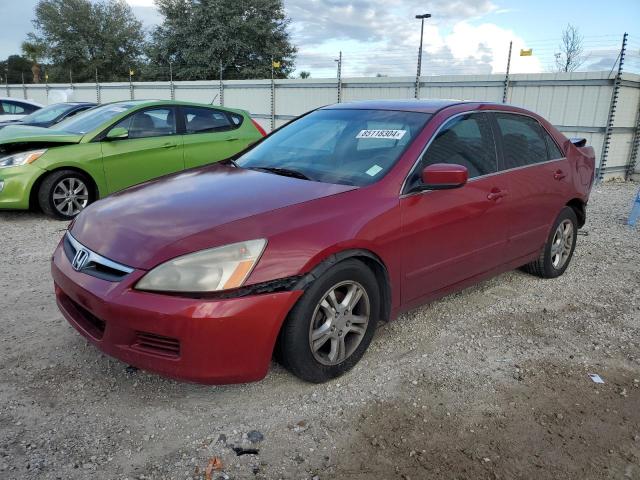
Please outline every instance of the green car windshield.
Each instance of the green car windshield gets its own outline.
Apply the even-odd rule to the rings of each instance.
[[[264,171],[321,182],[361,186],[373,183],[383,177],[394,165],[424,126],[431,115],[426,113],[398,111],[342,109],[326,109],[318,110],[297,120],[271,135],[234,161],[239,167]]]
[[[81,113],[66,120],[58,124],[54,129],[76,134],[85,134],[97,128],[104,123],[120,115],[130,109],[135,104],[123,103],[107,104]]]

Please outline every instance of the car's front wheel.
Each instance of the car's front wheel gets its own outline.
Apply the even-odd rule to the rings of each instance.
[[[524,266],[524,270],[532,274],[545,278],[555,278],[563,274],[571,260],[575,249],[578,226],[578,222],[577,217],[573,209],[569,207],[564,207],[561,211],[553,225],[547,240],[537,260]]]
[[[76,216],[93,200],[91,185],[86,175],[72,170],[60,170],[50,174],[44,179],[39,188],[38,195],[38,201],[41,208],[44,213],[54,218],[65,220],[71,220]]]
[[[361,358],[369,345],[374,333],[380,309],[380,296],[375,274],[363,263],[353,258],[337,264],[315,281],[307,290],[290,313],[280,333],[278,349],[278,356],[281,363],[295,375],[309,382],[320,383],[339,376],[351,369]]]

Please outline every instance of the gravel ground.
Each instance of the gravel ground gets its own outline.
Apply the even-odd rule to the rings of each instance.
[[[0,348],[0,479],[121,479],[208,478],[206,467],[211,462],[213,479],[334,479],[420,479],[424,478],[487,479],[535,478],[540,479],[640,479],[640,232],[623,225],[638,184],[607,184],[595,190],[572,264],[561,279],[541,280],[516,270],[401,316],[398,321],[381,325],[366,356],[348,375],[322,386],[303,383],[275,364],[265,380],[253,384],[216,387],[179,383],[133,369],[96,351],[63,320],[55,305],[47,261],[66,225],[31,213],[1,212],[0,324],[3,331]],[[598,373],[606,383],[594,384],[586,374]]]

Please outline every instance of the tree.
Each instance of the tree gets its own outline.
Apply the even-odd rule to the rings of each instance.
[[[152,65],[158,65],[156,73],[168,78],[168,64],[172,62],[175,79],[218,79],[221,64],[224,79],[271,78],[271,61],[280,62],[280,67],[274,70],[276,78],[287,78],[294,68],[295,47],[291,43],[287,29],[289,21],[285,14],[282,0],[247,0],[239,1],[217,0],[156,0],[157,7],[164,18],[163,23],[154,30],[151,43],[147,53]]]
[[[6,80],[10,84],[21,84],[24,73],[24,79],[27,84],[31,81],[28,74],[31,70],[31,62],[29,59],[19,55],[11,55],[6,60],[0,61],[0,76],[4,84]]]
[[[102,81],[127,79],[129,67],[136,67],[140,64],[144,43],[144,35],[141,22],[137,20],[125,0],[103,0],[95,2],[90,0],[40,0],[35,8],[34,32],[28,35],[28,45],[42,49],[45,57],[51,62],[50,77],[59,80],[67,80],[71,71],[76,81],[92,81],[96,68]]]
[[[25,57],[29,59],[32,63],[30,70],[31,70],[33,83],[40,83],[41,79],[41,69],[40,62],[42,58],[46,55],[46,49],[43,44],[31,42],[26,41],[22,43],[21,48]]]
[[[301,71],[299,75],[300,78],[302,79],[306,79],[310,77],[311,75],[311,73],[307,71]]]
[[[559,52],[555,54],[556,68],[558,72],[571,72],[576,70],[584,63],[585,59],[583,52],[583,38],[578,29],[571,24],[568,24],[563,31],[562,36],[562,42],[559,47]]]

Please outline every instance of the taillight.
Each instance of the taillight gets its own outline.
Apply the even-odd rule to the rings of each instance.
[[[258,122],[253,119],[251,119],[252,122],[255,127],[263,137],[267,135],[266,131],[263,128]]]

